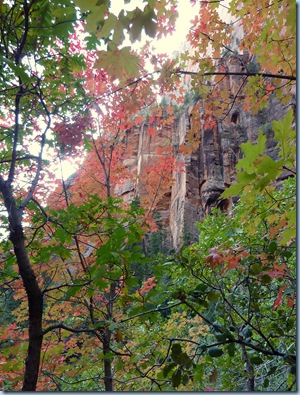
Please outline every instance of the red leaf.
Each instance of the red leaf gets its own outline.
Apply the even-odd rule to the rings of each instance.
[[[155,117],[156,116],[153,115],[149,116],[148,121],[149,124],[151,124],[155,121]]]
[[[209,264],[210,262],[211,267],[215,267],[221,263],[222,263],[223,259],[221,252],[215,247],[210,249],[210,253],[207,258],[206,260]]]
[[[147,128],[149,136],[153,138],[154,137],[156,133],[156,129],[152,128],[153,127],[148,127],[148,130]]]
[[[288,303],[287,303],[290,308],[292,308],[294,305],[294,298],[290,297],[288,300]]]
[[[142,124],[144,120],[144,117],[143,116],[140,116],[136,117],[134,121],[137,126]]]
[[[284,289],[285,291],[286,286],[281,286],[279,289],[279,291],[278,296],[274,302],[272,309],[272,310],[276,310],[278,307],[278,306],[282,304],[283,300],[282,296]]]

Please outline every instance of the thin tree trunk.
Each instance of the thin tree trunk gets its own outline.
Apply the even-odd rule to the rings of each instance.
[[[105,390],[111,392],[113,391],[113,384],[112,365],[112,361],[111,357],[105,357],[110,353],[111,337],[111,331],[109,328],[105,328],[105,332],[103,338],[103,342],[104,364],[104,378]],[[108,297],[107,312],[107,320],[112,320],[113,316],[113,306],[115,297],[116,289],[116,284],[114,281],[110,286]],[[109,270],[111,270],[113,266],[110,266]]]
[[[250,361],[249,360],[245,346],[243,344],[241,345],[242,351],[243,361],[244,361],[246,365],[247,383],[247,391],[253,392],[254,390],[255,392],[255,376],[253,367]]]
[[[9,185],[5,183],[2,178],[0,185],[0,190],[3,195],[6,208],[9,216],[10,232],[9,238],[12,242],[17,261],[19,272],[22,278],[28,301],[29,341],[27,355],[25,362],[25,370],[22,391],[35,391],[37,383],[39,371],[42,342],[43,335],[42,334],[43,296],[30,263],[25,245],[22,221],[23,207],[17,207]]]
[[[103,343],[104,363],[104,379],[105,391],[112,392],[113,390],[112,367],[112,362],[110,357],[106,359],[106,356],[110,351],[111,331],[107,328],[106,331]]]

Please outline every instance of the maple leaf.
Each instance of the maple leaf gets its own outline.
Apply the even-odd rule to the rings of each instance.
[[[279,305],[281,305],[283,301],[283,296],[282,298],[283,292],[286,288],[286,286],[282,286],[279,288],[279,292],[277,297],[275,301],[274,302],[272,309],[272,310],[276,310],[277,309]]]
[[[103,25],[104,17],[108,10],[108,5],[103,2],[94,2],[83,0],[75,0],[74,3],[80,8],[81,12],[88,12],[88,14],[86,18],[86,22],[85,27],[86,31],[91,32],[97,33],[98,31],[99,25]]]
[[[150,115],[148,119],[148,123],[151,124],[155,121],[155,115]]]
[[[227,262],[228,262],[226,267],[223,269],[222,269],[220,273],[222,274],[225,273],[230,270],[238,267],[239,259],[240,261],[240,256],[235,256],[231,254],[227,256],[225,260],[224,258],[224,263]]]
[[[139,116],[134,119],[135,125],[137,125],[137,126],[142,124],[144,120],[144,117],[143,116]]]
[[[218,265],[222,262],[223,255],[216,247],[209,249],[210,253],[205,260],[209,263],[210,263],[211,267],[214,267]]]
[[[138,64],[139,60],[136,55],[131,54],[130,47],[124,47],[121,49],[116,48],[107,52],[108,51],[99,51],[98,58],[95,62],[95,67],[101,69],[105,69],[108,75],[114,80],[118,79],[122,85],[129,79],[133,79],[138,77],[139,73],[139,69]]]
[[[268,95],[272,93],[274,91],[275,87],[275,86],[270,83],[268,83],[265,88],[266,91]]]
[[[153,138],[156,134],[156,129],[151,127],[148,127],[147,130],[148,133],[151,138]]]
[[[169,106],[166,107],[166,110],[167,114],[172,115],[174,111],[173,107],[169,105]]]

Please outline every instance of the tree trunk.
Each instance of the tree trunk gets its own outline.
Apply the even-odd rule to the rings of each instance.
[[[29,315],[29,342],[25,366],[24,380],[22,390],[25,391],[35,391],[39,372],[40,358],[42,343],[42,325],[43,303],[43,296],[38,284],[35,276],[30,264],[24,243],[23,230],[21,226],[19,226],[12,231],[10,238],[14,245],[14,250],[17,260],[21,277],[27,294]]]
[[[255,375],[253,367],[250,361],[249,360],[245,346],[243,344],[241,345],[242,351],[243,361],[245,362],[246,366],[247,385],[247,391],[251,392],[255,391]]]
[[[110,351],[109,344],[110,346],[111,331],[107,328],[106,331],[104,338],[103,344],[104,364],[104,379],[105,391],[112,392],[113,390],[112,370],[111,363],[111,358],[106,358],[106,356]]]
[[[104,378],[105,390],[111,392],[113,391],[112,362],[111,357],[105,357],[110,353],[111,337],[112,334],[110,329],[106,327],[105,332],[103,338],[103,343],[104,365]],[[113,306],[116,294],[116,284],[114,281],[110,286],[108,297],[107,310],[107,317],[106,315],[107,320],[113,320]],[[109,271],[114,267],[110,264]]]
[[[39,371],[42,342],[43,335],[42,334],[43,296],[30,263],[25,245],[22,221],[23,207],[17,207],[10,188],[6,183],[0,182],[0,190],[3,195],[6,208],[9,216],[10,232],[9,238],[12,242],[17,261],[19,272],[22,278],[28,301],[29,341],[27,355],[25,362],[25,370],[22,391],[35,391],[37,383]]]

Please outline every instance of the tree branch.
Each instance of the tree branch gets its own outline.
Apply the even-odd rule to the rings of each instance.
[[[47,132],[50,128],[51,124],[51,118],[50,113],[47,108],[42,96],[42,92],[40,90],[40,101],[47,115],[48,119],[45,129],[41,137],[40,150],[40,152],[38,158],[37,168],[36,173],[26,197],[20,205],[20,208],[25,208],[29,202],[32,198],[35,190],[38,184],[39,179],[42,168],[43,160],[43,153],[46,141],[46,136]]]
[[[146,311],[144,312],[139,313],[135,315],[119,321],[118,323],[123,323],[125,322],[144,315],[149,314],[166,310],[180,305],[184,303],[180,301],[180,302],[174,304],[169,306],[155,309]]]
[[[96,333],[95,329],[87,329],[89,328],[83,329],[77,329],[69,327],[61,323],[57,323],[59,324],[54,324],[43,330],[42,335],[43,333],[43,336],[49,332],[55,329],[64,329],[70,332],[75,333]]]
[[[67,287],[81,287],[86,286],[91,284],[92,280],[90,280],[84,283],[72,284],[63,284],[53,287],[49,288],[45,288],[42,292],[42,293],[46,293],[51,291],[56,290]]]
[[[218,72],[214,71],[203,73],[189,71],[181,70],[177,70],[175,71],[170,71],[170,74],[174,74],[191,75],[202,77],[209,76],[214,76],[218,75],[223,76],[243,76],[247,77],[256,76],[261,76],[265,78],[284,79],[284,80],[295,81],[297,80],[296,76],[291,75],[273,74],[269,73],[249,72]],[[144,75],[129,83],[123,87],[118,88],[114,90],[106,92],[100,96],[93,102],[97,102],[96,103],[105,97],[109,96],[123,90],[128,87],[132,85],[137,84],[148,77],[157,74],[161,72],[161,70],[155,70]]]
[[[15,158],[15,161],[29,160],[31,159],[38,160],[38,157],[33,155],[26,155],[26,156],[18,158]],[[0,161],[0,164],[9,163],[13,162],[12,161],[12,159],[6,159],[8,160],[4,160]]]
[[[225,76],[243,76],[247,77],[256,76],[261,76],[265,78],[283,79],[292,81],[296,81],[296,76],[290,75],[273,74],[269,73],[258,73],[260,72],[255,73],[249,72],[225,72],[227,71],[221,72],[214,71],[202,73],[181,70],[177,70],[173,72],[171,72],[172,74],[193,75],[201,77],[210,76],[218,76],[216,75]]]

